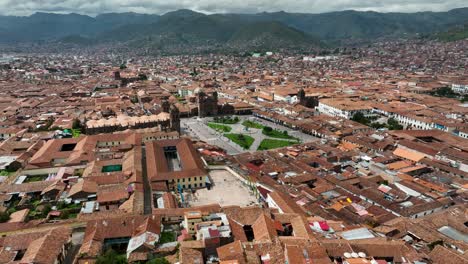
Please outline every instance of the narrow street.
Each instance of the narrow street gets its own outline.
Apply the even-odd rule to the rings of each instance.
[[[144,198],[144,213],[145,215],[152,214],[152,195],[150,183],[147,175],[146,156],[146,147],[142,145],[142,176],[143,180]]]
[[[84,236],[84,232],[76,232],[72,234],[72,242],[69,250],[68,250],[64,260],[64,264],[73,264],[73,263],[78,252],[83,242]]]

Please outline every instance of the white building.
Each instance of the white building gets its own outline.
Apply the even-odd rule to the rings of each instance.
[[[468,94],[468,82],[463,82],[465,83],[453,83],[451,87],[452,91],[456,93],[463,94]]]
[[[399,124],[400,124],[406,127],[409,127],[422,130],[427,130],[434,129],[434,125],[433,122],[427,119],[421,117],[408,114],[394,114],[393,118],[397,120]]]
[[[365,104],[361,102],[357,102],[348,100],[330,99],[320,100],[317,110],[322,114],[349,119],[351,119],[355,114],[359,112],[366,116],[373,115],[373,109]]]

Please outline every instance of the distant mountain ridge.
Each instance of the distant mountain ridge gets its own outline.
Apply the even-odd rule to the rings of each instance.
[[[242,14],[216,14],[208,15],[188,10],[179,10],[160,15],[129,13],[113,13],[101,14],[95,17],[76,14],[64,14],[36,13],[28,17],[0,16],[0,43],[12,43],[50,41],[61,41],[72,43],[90,45],[96,43],[116,42],[147,43],[144,45],[163,45],[172,44],[193,46],[210,44],[216,45],[259,46],[321,45],[319,41],[331,41],[353,39],[364,39],[371,40],[377,38],[421,34],[430,34],[468,23],[468,8],[460,8],[444,12],[392,13],[345,11],[316,14],[278,12],[272,13]]]

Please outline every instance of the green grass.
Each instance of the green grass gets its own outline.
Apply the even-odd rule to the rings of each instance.
[[[24,180],[25,184],[27,182],[36,182],[45,180],[48,176],[49,175],[35,175],[33,176],[29,176]]]
[[[81,130],[79,129],[72,129],[72,134],[73,138],[76,138],[80,136],[81,134]]]
[[[241,134],[225,134],[225,136],[235,143],[245,149],[249,149],[255,140],[253,137],[247,135]]]
[[[297,144],[297,142],[291,141],[280,140],[270,139],[264,139],[258,148],[258,150],[267,150],[272,149],[285,147]]]
[[[13,171],[1,170],[0,172],[0,176],[10,176],[16,172]]]
[[[176,241],[175,233],[174,232],[164,231],[166,232],[162,232],[161,235],[159,242],[161,244],[172,242]]]
[[[224,133],[229,132],[233,129],[230,126],[217,124],[213,123],[208,123],[207,125],[211,128],[219,132],[223,132]]]
[[[260,124],[249,120],[245,120],[242,124],[244,126],[249,128],[262,129],[264,128],[264,126]]]
[[[64,202],[59,202],[57,205],[58,210],[71,209],[79,209],[83,206],[79,203],[68,203],[68,204]]]
[[[285,139],[298,140],[298,139],[294,137],[287,134],[287,132],[285,135],[285,133],[278,130],[273,130],[268,132],[264,130],[263,129],[262,133],[267,136],[275,138]]]
[[[239,122],[239,118],[237,117],[216,117],[213,119],[213,123],[228,124],[237,124]]]

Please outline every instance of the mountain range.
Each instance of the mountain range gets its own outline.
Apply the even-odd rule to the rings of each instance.
[[[21,17],[15,16],[0,16],[0,43],[58,42],[85,45],[110,42],[127,43],[138,46],[150,45],[154,46],[169,45],[195,46],[206,45],[231,46],[266,46],[272,48],[286,46],[318,46],[326,43],[354,39],[372,40],[383,37],[397,37],[420,34],[432,34],[445,31],[468,22],[468,8],[460,8],[444,12],[392,13],[345,11],[316,14],[278,12],[272,13],[242,14],[214,14],[208,15],[188,10],[180,10],[167,13],[163,15],[128,13],[107,13],[94,17],[72,13],[68,14],[36,13],[30,16]]]

